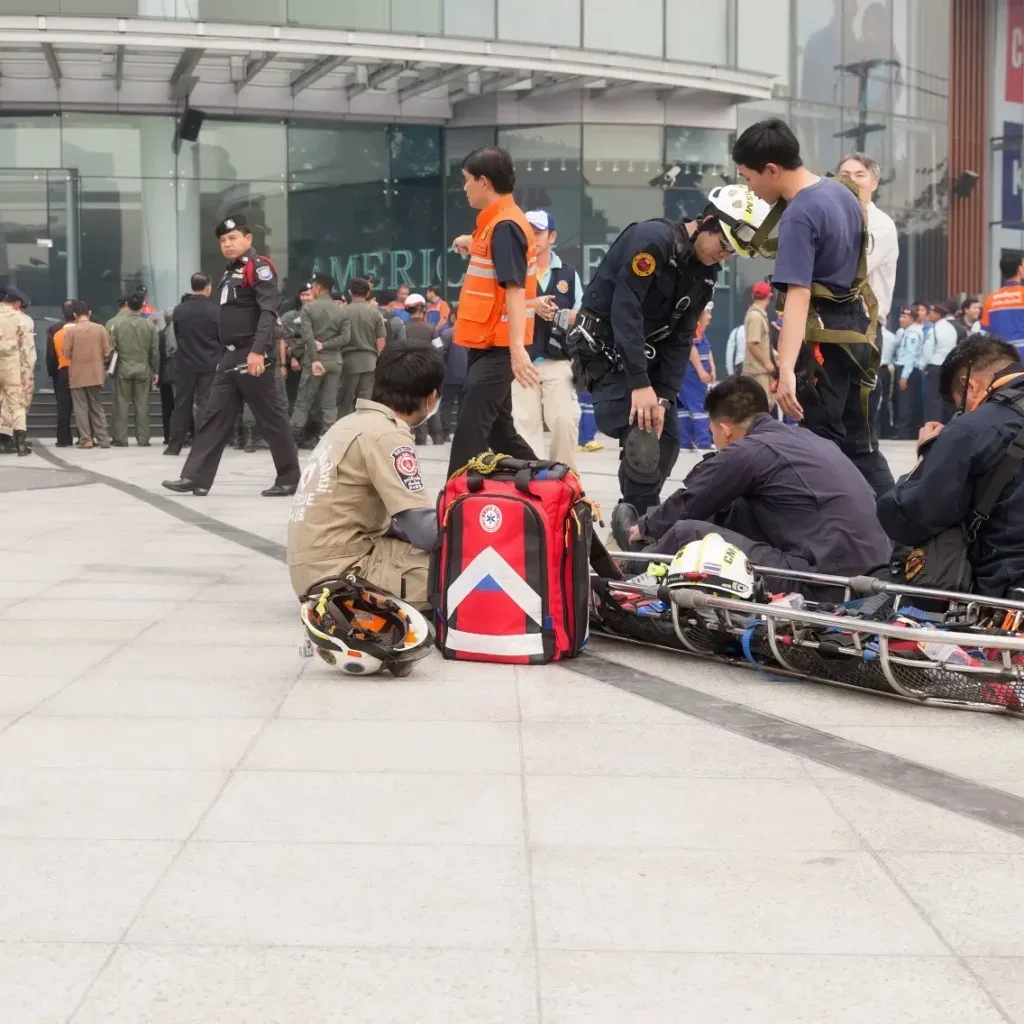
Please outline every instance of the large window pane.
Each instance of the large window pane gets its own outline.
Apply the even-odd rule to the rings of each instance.
[[[892,33],[893,59],[900,61],[899,75],[903,86],[894,95],[896,113],[944,121],[947,115],[949,79],[949,0],[889,0],[892,5]],[[1001,37],[1000,45],[1006,46]]]
[[[665,210],[665,193],[659,189],[627,187],[605,187],[585,186],[582,213],[582,256],[580,270],[581,277],[585,283],[590,279],[610,245],[622,230],[635,221],[664,216]]]
[[[408,33],[441,34],[443,17],[443,7],[442,0],[391,0],[391,27],[393,32]]]
[[[782,85],[790,85],[791,36],[790,21],[790,0],[737,0],[736,30],[737,38],[737,63],[740,68],[775,74]],[[830,0],[821,0],[825,7]]]
[[[796,93],[800,99],[818,103],[842,104],[842,90],[845,76],[841,69],[844,58],[844,37],[850,26],[844,27],[840,0],[795,0],[798,79]]]
[[[57,168],[61,166],[60,119],[58,115],[14,116],[0,117],[0,163],[6,168]]]
[[[430,181],[440,188],[441,180],[441,129],[433,126],[419,125],[396,125],[390,131],[390,147],[391,177],[396,183],[409,180]]]
[[[606,125],[585,125],[583,129],[583,157],[584,177],[590,185],[658,187],[663,169],[664,153],[663,130],[658,126]]]
[[[389,160],[387,131],[385,127],[352,125],[312,126],[293,125],[288,128],[288,168],[290,181],[308,184],[376,183],[381,190],[385,187]]]
[[[138,14],[139,0],[59,0],[60,13],[66,15],[118,16],[133,17]],[[36,5],[32,4],[32,13],[36,13]],[[23,13],[25,9],[24,3],[22,9]]]
[[[444,33],[448,35],[490,39],[495,37],[495,10],[496,0],[444,0]]]
[[[254,24],[283,24],[285,20],[285,0],[199,0],[199,21],[238,22]]]
[[[211,267],[215,273],[224,266],[224,261],[213,228],[228,214],[243,214],[252,232],[256,249],[273,260],[283,281],[289,280],[290,262],[288,225],[288,195],[283,184],[271,183],[200,180],[201,259],[204,270]]]
[[[502,39],[552,45],[576,47],[580,46],[580,0],[498,0],[498,37]]]
[[[287,130],[284,123],[276,122],[267,123],[219,121],[206,120],[197,143],[184,143],[182,148],[195,145],[199,154],[198,165],[200,176],[207,179],[236,180],[285,181],[287,172],[288,150]],[[192,165],[188,161],[184,173],[188,173]]]
[[[508,129],[499,129],[497,143],[511,153],[515,165],[517,189],[546,188],[580,184],[581,133],[578,124]]]
[[[721,65],[728,64],[729,0],[665,0],[665,54],[668,59],[688,60]]]
[[[847,140],[839,137],[843,128],[842,111],[836,107],[801,104],[793,104],[792,113],[788,120],[800,142],[804,163],[813,171],[820,174],[834,169],[840,157],[848,147]]]
[[[385,0],[374,0],[370,2],[363,0],[287,0],[288,21],[293,24],[320,27],[332,27],[369,30],[390,28],[389,5]]]
[[[129,178],[148,177],[174,177],[175,159],[171,148],[175,127],[174,118],[117,114],[74,114],[62,116],[62,162],[64,166],[76,169],[84,176]]]
[[[631,0],[626,8],[620,0],[583,0],[584,48],[662,57],[664,52],[663,30],[664,24],[664,0]]]
[[[479,147],[496,144],[496,132],[494,128],[480,128],[458,128],[445,130],[446,187],[452,189],[461,189],[464,181],[461,169],[462,162],[468,154]]]
[[[705,194],[713,188],[723,184],[732,171],[731,150],[733,133],[722,130],[675,127],[667,127],[665,131],[665,164],[666,178],[663,184],[671,188],[684,189],[695,189]]]

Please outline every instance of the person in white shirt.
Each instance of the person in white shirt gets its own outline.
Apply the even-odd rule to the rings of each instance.
[[[898,336],[891,331],[884,322],[881,326],[881,361],[878,385],[873,397],[877,398],[873,421],[876,434],[880,439],[889,439],[893,438],[894,416],[894,401],[893,394],[895,386],[894,370]]]
[[[895,435],[897,439],[906,440],[916,439],[921,422],[921,389],[920,385],[922,356],[925,340],[923,325],[916,321],[914,309],[907,307],[900,311],[900,329],[897,333],[897,343],[894,358],[896,386],[894,393],[895,419]]]
[[[730,333],[727,340],[725,364],[728,376],[742,372],[745,355],[746,345],[745,329],[743,323],[733,329]]]
[[[943,399],[940,386],[941,368],[946,358],[957,346],[960,336],[953,319],[957,310],[957,305],[954,300],[932,307],[941,317],[932,322],[932,330],[925,336],[922,354],[925,393],[924,404],[924,422],[947,423],[955,411],[951,403]]]
[[[895,284],[899,250],[898,233],[893,219],[878,208],[872,199],[880,182],[880,167],[874,159],[862,153],[851,153],[844,157],[838,168],[839,173],[849,176],[857,187],[861,201],[867,211],[867,224],[870,237],[867,259],[867,279],[879,306],[878,318],[880,323],[887,323],[890,314]]]

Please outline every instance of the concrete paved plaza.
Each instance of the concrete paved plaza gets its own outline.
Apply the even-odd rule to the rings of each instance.
[[[926,709],[597,640],[573,667],[516,668],[443,662],[435,653],[408,680],[339,678],[320,662],[299,659],[297,614],[281,559],[288,502],[258,497],[273,478],[269,454],[228,451],[210,496],[178,498],[159,488],[183,463],[153,449],[60,450],[37,440],[38,454],[0,466],[0,1024],[924,1024],[1024,1023],[1024,721]],[[585,485],[609,513],[615,497],[616,452],[580,456]],[[428,485],[442,482],[447,449],[423,449]],[[975,815],[1003,794],[1003,827],[984,824]],[[909,445],[888,452],[900,471],[913,459]],[[848,751],[859,752],[864,769],[835,768]],[[954,790],[972,805],[955,813]],[[683,456],[677,478],[696,460]]]

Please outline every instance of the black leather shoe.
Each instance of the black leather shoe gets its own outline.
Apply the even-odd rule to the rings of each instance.
[[[181,478],[171,481],[163,481],[162,486],[169,490],[183,494],[190,492],[197,496],[206,496],[209,492],[209,488],[202,488],[186,478]]]
[[[297,484],[288,485],[276,484],[271,487],[262,491],[261,495],[267,497],[276,497],[291,496],[295,494],[297,490]]]
[[[181,452],[181,448],[170,445],[164,449],[163,454],[169,456],[180,456]]]
[[[119,442],[121,441],[112,441],[110,444],[111,447],[128,447],[129,445],[127,441]]]
[[[613,511],[611,519],[611,532],[620,550],[625,552],[642,549],[642,545],[631,542],[629,536],[631,528],[638,523],[640,517],[637,511],[632,505],[625,502],[620,502]]]

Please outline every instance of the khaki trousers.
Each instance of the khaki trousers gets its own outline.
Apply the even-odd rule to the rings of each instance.
[[[514,381],[512,386],[513,414],[517,431],[524,438],[540,459],[544,459],[544,423],[552,433],[549,460],[565,464],[575,470],[578,433],[581,412],[573,381],[571,363],[567,360],[554,360],[546,359],[536,364],[541,383],[533,388],[526,389]]]
[[[774,409],[776,405],[776,400],[775,396],[771,390],[771,385],[772,379],[770,375],[766,374],[749,374],[749,376],[759,384],[765,391],[767,395],[770,409]]]

